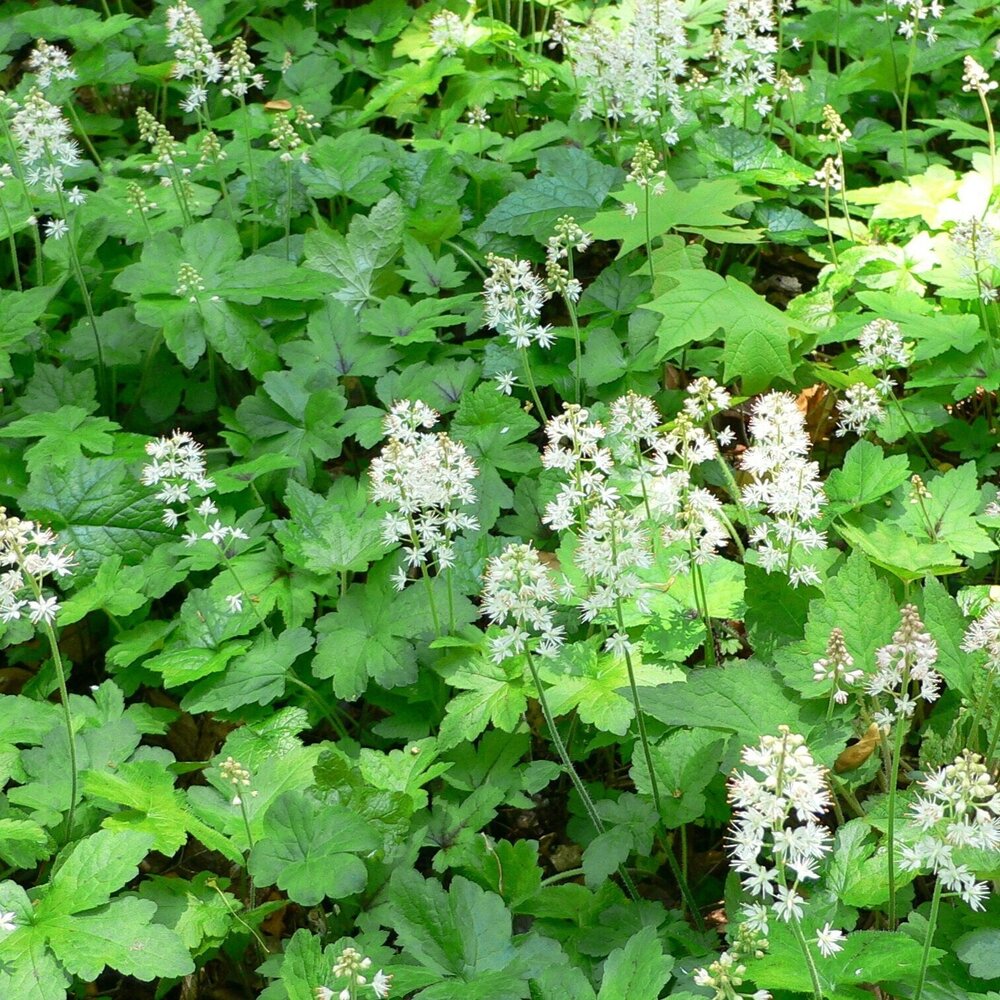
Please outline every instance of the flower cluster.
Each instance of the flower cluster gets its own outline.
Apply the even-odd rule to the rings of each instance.
[[[570,477],[568,482],[562,485],[555,499],[546,505],[542,521],[555,531],[569,529],[593,503],[610,506],[618,501],[618,491],[607,483],[607,478],[614,465],[611,451],[603,443],[606,429],[600,421],[591,421],[589,410],[576,404],[563,403],[563,413],[549,418],[545,428],[547,443],[542,455],[543,468],[560,470]]]
[[[172,74],[178,79],[190,77],[193,81],[186,98],[181,103],[182,109],[189,112],[202,107],[208,98],[205,83],[218,81],[223,77],[224,63],[214,52],[211,44],[204,34],[201,16],[184,0],[178,0],[166,11],[167,43],[174,49],[175,61]]]
[[[864,671],[860,669],[852,669],[854,661],[846,647],[843,630],[835,626],[831,631],[828,642],[825,657],[819,659],[813,665],[814,681],[818,683],[832,682],[831,693],[834,703],[845,704],[849,695],[848,688],[858,683],[864,676]]]
[[[169,527],[176,527],[181,516],[173,506],[177,504],[188,504],[191,500],[191,486],[205,493],[214,489],[214,481],[207,475],[202,447],[189,433],[177,430],[172,435],[147,442],[145,450],[151,461],[143,467],[140,478],[144,486],[160,486],[156,498],[166,504],[162,518]],[[216,511],[210,500],[206,500],[198,509],[204,517]]]
[[[789,0],[779,0],[777,8],[773,0],[728,0],[722,32],[717,32],[713,41],[712,54],[716,57],[723,98],[733,108],[747,98],[754,98],[754,109],[762,116],[768,114],[772,106],[771,99],[763,92],[776,82],[777,17],[784,13],[788,13],[793,5]]]
[[[962,649],[968,652],[986,651],[987,656],[987,669],[994,673],[1000,672],[1000,604],[992,604],[982,615],[968,626],[962,644]]]
[[[640,126],[658,126],[665,142],[671,145],[677,142],[676,124],[687,118],[682,101],[680,83],[687,74],[686,55],[687,40],[684,5],[678,0],[637,0],[629,8],[632,17],[620,16],[617,26],[597,19],[578,29],[560,22],[558,39],[567,50],[579,88],[579,115],[584,120],[599,116],[613,123],[628,119]]]
[[[787,572],[792,586],[818,583],[819,576],[814,566],[799,559],[799,554],[827,548],[825,535],[810,524],[819,517],[826,500],[816,463],[808,461],[810,442],[803,417],[792,394],[773,392],[755,401],[749,426],[753,443],[741,456],[741,466],[752,479],[742,492],[744,504],[753,509],[763,508],[769,516],[751,531],[750,540],[759,555],[761,566],[769,573],[778,570]]]
[[[342,952],[333,966],[332,971],[335,978],[347,980],[347,984],[342,990],[335,990],[325,986],[316,987],[315,994],[316,1000],[356,1000],[360,995],[358,989],[370,989],[376,1000],[384,1000],[390,995],[392,976],[384,973],[381,969],[377,971],[369,983],[367,974],[372,965],[371,959],[363,956],[355,948],[348,946]]]
[[[448,10],[441,10],[434,14],[429,24],[431,42],[439,49],[442,55],[447,56],[455,55],[460,49],[464,48],[466,43],[464,22],[456,14]]]
[[[924,21],[941,18],[945,6],[941,0],[892,0],[887,0],[886,9],[876,17],[877,21],[883,22],[889,20],[891,16],[888,8],[893,7],[902,14],[897,29],[898,33],[909,39],[916,37],[923,33],[929,46],[937,40],[937,31],[934,25],[924,25]]]
[[[485,321],[488,327],[507,336],[516,348],[526,348],[534,342],[548,349],[556,340],[549,326],[538,322],[545,302],[549,296],[544,284],[534,273],[528,261],[489,254],[486,259],[491,272],[484,283]]]
[[[965,56],[964,61],[963,85],[962,90],[966,92],[976,91],[981,97],[985,97],[988,93],[996,89],[1000,84],[991,80],[989,75],[983,67],[971,56]]]
[[[912,822],[919,832],[918,840],[900,850],[904,870],[934,872],[947,892],[956,894],[974,910],[984,910],[989,884],[977,882],[974,874],[967,866],[956,861],[955,850],[971,848],[1000,853],[1000,793],[980,755],[966,749],[953,763],[942,768],[920,783],[924,790],[911,807]]]
[[[830,850],[830,834],[817,820],[831,805],[823,769],[816,764],[802,737],[781,725],[778,736],[763,735],[757,747],[745,746],[740,759],[754,771],[737,772],[730,781],[729,798],[734,810],[733,830],[731,834],[733,865],[748,892],[770,902],[771,911],[782,921],[801,920],[804,900],[799,890],[801,882],[818,878],[820,862]]]
[[[70,58],[67,52],[57,45],[50,45],[43,39],[37,39],[35,48],[28,60],[28,69],[36,74],[38,85],[43,88],[48,87],[53,80],[68,80],[75,79],[77,75],[70,62]]]
[[[537,551],[527,544],[515,543],[507,546],[500,554],[489,559],[484,575],[482,606],[484,612],[493,624],[504,626],[501,632],[490,640],[491,657],[498,663],[525,652],[533,638],[537,638],[534,648],[539,655],[553,655],[564,642],[564,628],[555,623],[553,606],[556,596],[554,584]]]
[[[884,395],[877,388],[858,382],[847,388],[842,399],[838,400],[837,409],[840,415],[840,421],[836,431],[836,436],[844,436],[849,433],[854,433],[860,436],[867,432],[872,426],[881,422],[885,418]]]
[[[25,168],[25,180],[29,186],[39,185],[49,192],[61,191],[66,170],[77,166],[81,161],[79,148],[72,136],[72,129],[59,108],[48,101],[37,87],[31,89],[11,118],[10,129],[17,144],[20,158]]]
[[[5,507],[0,507],[0,607],[0,622],[7,623],[27,617],[31,623],[49,625],[54,622],[59,609],[58,598],[44,593],[45,578],[49,576],[62,577],[68,576],[74,564],[74,556],[64,548],[56,548],[56,536],[48,529],[40,527],[35,522],[8,515]]]
[[[233,785],[235,792],[232,802],[233,806],[242,804],[240,789],[250,788],[251,782],[251,775],[249,770],[231,756],[227,756],[220,766],[220,772],[223,779]],[[251,797],[256,797],[259,793],[255,790],[250,792]]]
[[[920,685],[919,696],[930,703],[939,697],[942,677],[933,669],[938,657],[938,645],[926,630],[916,607],[908,604],[901,609],[901,622],[891,642],[876,652],[876,673],[869,678],[867,692],[878,699],[887,694],[892,697],[892,706],[880,709],[874,716],[875,722],[884,729],[888,729],[898,721],[912,716],[917,703],[910,693],[911,683]]]
[[[592,237],[583,231],[571,216],[563,216],[558,219],[555,225],[555,234],[547,240],[546,255],[546,285],[550,294],[560,294],[569,302],[574,303],[579,300],[582,290],[579,280],[573,277],[570,269],[563,265],[562,261],[572,262],[570,255],[573,251],[584,253],[592,242]]]
[[[747,960],[763,958],[770,946],[766,938],[767,930],[767,911],[764,910],[763,921],[749,920],[740,924],[728,948],[708,967],[694,970],[693,978],[696,985],[714,989],[713,1000],[735,1000],[740,997],[747,997],[751,1000],[771,1000],[771,992],[761,989],[751,994],[743,994],[739,990],[747,978]]]
[[[961,278],[975,283],[980,298],[985,302],[994,302],[998,297],[996,272],[1000,265],[1000,242],[993,227],[979,218],[973,218],[956,223],[949,235],[950,248],[957,259],[957,269]]]
[[[384,536],[388,543],[403,541],[407,564],[400,568],[394,578],[397,589],[403,589],[408,581],[407,567],[425,566],[432,557],[439,571],[451,567],[455,560],[453,538],[458,531],[478,529],[478,520],[457,508],[476,502],[476,495],[472,483],[479,472],[462,443],[453,441],[444,433],[426,433],[439,419],[438,413],[420,401],[401,400],[395,403],[382,424],[388,440],[380,455],[373,460],[369,471],[372,499],[377,503],[390,503],[396,507],[384,517]]]
[[[263,89],[265,82],[263,76],[256,72],[248,53],[245,40],[238,36],[232,43],[229,58],[225,65],[225,69],[222,79],[223,86],[222,95],[235,97],[241,100],[245,98],[250,89]]]
[[[598,503],[587,510],[574,555],[574,562],[588,579],[587,591],[581,602],[581,620],[591,622],[603,611],[614,608],[621,601],[632,597],[640,590],[642,583],[635,570],[652,566],[653,559],[648,536],[643,526],[641,509],[628,510]],[[617,633],[609,642],[609,649],[622,653],[628,649],[621,634]]]

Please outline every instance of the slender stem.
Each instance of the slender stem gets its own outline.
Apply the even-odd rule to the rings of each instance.
[[[12,222],[5,202],[0,199],[0,208],[2,208],[4,218],[8,234],[8,242],[11,259],[11,265],[17,291],[22,291],[23,287],[17,255],[17,249]]]
[[[919,973],[913,1000],[921,1000],[926,978],[932,943],[937,923],[942,892],[942,883],[939,876],[935,882],[935,887],[932,897],[930,913],[928,919],[926,936],[924,942]]]
[[[705,652],[707,665],[711,667],[717,665],[714,642],[714,633],[712,627],[703,575],[701,565],[694,559],[692,551],[691,556],[692,588],[693,594],[706,631],[706,639]]]
[[[650,745],[630,652],[626,646],[624,656],[642,750],[649,778],[654,807],[663,833],[662,841],[666,858],[680,890],[685,905],[701,929],[703,925],[699,909],[675,856],[663,819],[663,811],[659,785],[651,755]],[[618,627],[623,634],[625,630],[621,599],[617,599],[615,605]]]
[[[96,149],[92,144],[87,132],[79,118],[72,99],[65,105],[76,129],[86,148],[99,168],[103,170],[103,162]]]
[[[1000,742],[1000,706],[996,711],[996,716],[992,733],[985,757],[986,766],[991,770],[993,765],[994,758],[997,748],[998,742]]]
[[[605,827],[587,790],[575,769],[554,721],[540,677],[530,652],[525,651],[524,655],[535,685],[539,703],[549,732],[563,766],[579,796],[592,823],[599,834],[605,833]],[[638,901],[638,894],[630,876],[622,865],[619,871],[628,894],[634,901]]]
[[[895,805],[904,727],[901,719],[897,719],[893,742],[890,766],[888,790],[887,849],[887,872],[889,893],[888,908],[888,920],[889,930],[894,930],[896,925],[896,883],[895,860]],[[905,683],[901,689],[906,690]]]
[[[542,404],[534,381],[526,348],[520,349],[525,372],[525,378],[540,418],[543,423],[548,419],[544,408]]]
[[[903,140],[902,155],[903,174],[908,176],[908,124],[907,126],[909,98],[913,72],[913,67],[917,38],[917,33],[914,29],[910,42],[907,58],[907,64],[901,106],[901,128]]]
[[[581,382],[582,356],[581,335],[575,305],[568,293],[564,298],[574,334],[575,356],[575,363],[574,380],[575,384],[574,399],[578,405],[581,401]],[[574,277],[573,260],[573,252],[571,247],[567,247],[567,271],[571,288]]]
[[[342,739],[348,739],[347,730],[337,717],[330,705],[309,685],[293,674],[288,672],[285,680],[303,690],[308,698],[314,702]]]
[[[978,751],[979,747],[979,737],[978,732],[980,723],[985,707],[991,704],[992,695],[997,673],[996,669],[990,669],[986,687],[983,695],[977,702],[973,715],[967,744]]]
[[[823,990],[816,965],[798,919],[794,918],[789,921],[790,926],[802,952],[808,969],[812,985],[814,1000],[823,1000]]]
[[[249,189],[254,215],[252,223],[252,248],[256,251],[259,245],[259,225],[258,221],[259,215],[258,189],[253,165],[249,115],[245,99],[240,98],[240,102],[244,127],[244,135],[247,158],[247,175],[249,182]]]
[[[292,178],[291,161],[286,161],[286,197],[284,226],[285,232],[285,248],[286,260],[291,260],[290,242],[291,222],[291,182]]]
[[[71,793],[66,825],[66,842],[71,841],[78,788],[78,780],[77,759],[72,719],[69,704],[65,672],[55,633],[51,623],[46,621],[44,627],[56,671],[59,686],[62,711],[68,739]],[[41,598],[41,589],[35,585],[36,597]]]

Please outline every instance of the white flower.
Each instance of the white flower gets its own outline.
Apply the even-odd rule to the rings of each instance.
[[[550,295],[544,284],[533,272],[530,262],[489,254],[486,259],[491,272],[484,283],[485,310],[484,317],[487,326],[505,335],[517,348],[526,348],[534,342],[547,349],[554,341],[554,337],[547,326],[538,322],[545,302]]]
[[[59,240],[67,234],[69,229],[68,224],[64,219],[55,218],[46,222],[44,226],[45,237],[55,240]]]
[[[897,367],[906,367],[910,362],[912,354],[912,346],[904,342],[900,327],[893,321],[879,318],[870,322],[863,328],[859,337],[860,350],[856,359],[858,364],[880,371]]]
[[[379,1000],[384,1000],[389,997],[391,985],[392,976],[386,974],[380,969],[374,976],[370,985],[375,996]]]
[[[838,401],[837,408],[841,415],[840,423],[836,431],[836,436],[844,436],[848,433],[865,434],[872,425],[881,422],[885,415],[883,403],[884,393],[863,383],[855,383],[845,391],[844,398]]]
[[[982,910],[989,893],[989,884],[976,882],[973,872],[964,865],[955,863],[953,849],[969,847],[995,854],[1000,851],[1000,794],[981,756],[966,749],[954,762],[933,773],[920,783],[924,789],[909,810],[920,835],[914,842],[905,845],[900,852],[903,869],[911,871],[930,871],[937,875],[945,889],[956,894],[974,910]]]
[[[817,820],[829,808],[830,800],[823,769],[816,765],[802,737],[781,725],[778,736],[764,735],[757,746],[744,746],[741,759],[751,770],[736,772],[730,781],[729,798],[733,808],[733,828],[730,836],[733,868],[742,876],[747,891],[764,899],[773,899],[772,910],[781,920],[801,919],[803,898],[798,888],[802,881],[818,878],[818,864],[830,850],[829,833]]]
[[[242,593],[236,593],[238,594],[227,595],[225,599],[230,612],[235,614],[241,612],[243,608],[243,597]]]
[[[167,42],[174,50],[176,60],[173,70],[174,77],[178,79],[190,77],[200,82],[216,82],[222,77],[223,64],[215,54],[210,43],[204,35],[201,17],[185,0],[178,0],[166,11]]]
[[[39,185],[49,193],[61,189],[65,169],[74,167],[81,162],[79,147],[72,137],[72,129],[58,107],[48,101],[37,87],[29,91],[21,106],[10,118],[10,130],[17,144],[21,160],[25,168],[25,180],[29,186]]]
[[[920,684],[920,697],[929,702],[937,699],[942,682],[941,676],[933,669],[938,657],[937,643],[926,630],[915,606],[906,604],[901,610],[901,622],[891,642],[876,652],[876,673],[868,679],[867,692],[878,699],[887,694],[893,699],[894,709],[880,708],[882,720],[888,717],[897,722],[912,715],[916,703],[908,696],[912,683]]]
[[[36,624],[40,622],[47,624],[53,623],[59,608],[59,603],[57,598],[53,596],[47,597],[43,595],[35,600],[27,600],[26,605],[29,610],[30,621]]]
[[[13,932],[16,928],[16,913],[12,912],[6,912],[0,911],[0,931],[8,933]]]
[[[66,80],[75,79],[77,75],[70,63],[70,58],[67,52],[57,45],[50,45],[43,39],[37,39],[35,48],[28,60],[28,68],[37,75],[38,85],[43,88],[48,87],[52,80]]]
[[[553,582],[534,547],[514,542],[487,562],[481,608],[493,624],[507,627],[490,640],[493,661],[499,662],[524,652],[533,634],[539,636],[546,651],[559,647],[562,640],[561,629],[555,625],[553,605],[556,594]]]
[[[465,46],[465,27],[461,19],[451,11],[443,10],[437,12],[431,19],[429,25],[431,42],[441,50],[441,54],[447,56],[454,55]]]
[[[841,930],[832,928],[831,924],[827,922],[822,929],[818,931],[814,940],[817,947],[824,957],[830,957],[834,954],[842,950],[843,946],[840,942],[846,937]]]
[[[453,537],[457,532],[478,530],[478,519],[460,509],[475,502],[476,492],[472,484],[479,474],[464,445],[443,434],[424,433],[421,428],[433,426],[439,415],[424,403],[403,400],[396,402],[382,424],[389,438],[380,455],[373,460],[369,469],[371,496],[376,503],[393,504],[383,518],[383,535],[388,543],[402,542],[409,566],[426,565],[432,558],[440,571],[454,563]],[[400,586],[404,578],[397,574],[396,585]]]
[[[511,395],[513,389],[517,384],[517,380],[512,371],[504,371],[496,374],[494,378],[497,383],[497,390],[504,395]]]

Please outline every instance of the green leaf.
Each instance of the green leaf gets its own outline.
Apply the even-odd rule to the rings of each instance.
[[[315,198],[345,197],[364,206],[370,206],[389,193],[384,181],[391,175],[394,160],[398,159],[399,147],[385,137],[366,130],[342,131],[336,136],[322,135],[309,149],[309,161],[300,168],[300,174],[310,195]]]
[[[923,623],[938,644],[938,660],[935,667],[944,678],[949,687],[958,691],[967,698],[974,698],[974,677],[977,667],[972,657],[962,648],[967,622],[956,601],[950,595],[942,583],[933,576],[925,581],[923,589]]]
[[[894,455],[887,458],[882,448],[866,440],[859,440],[849,450],[840,469],[831,471],[826,481],[825,488],[832,510],[839,511],[859,508],[890,493],[909,479],[910,469],[907,455]]]
[[[507,732],[513,732],[523,719],[529,692],[529,683],[525,678],[523,662],[517,658],[509,659],[498,665],[484,655],[478,655],[446,676],[449,685],[463,691],[449,702],[439,732],[440,745],[445,748],[456,746],[462,742],[476,739],[490,724]]]
[[[369,502],[365,488],[348,476],[336,480],[325,498],[313,493],[294,481],[290,482],[284,498],[290,517],[277,530],[275,535],[289,561],[310,571],[323,575],[350,572],[362,572],[386,553],[388,546],[383,539],[383,516],[375,506]]]
[[[969,556],[994,551],[995,547],[987,532],[975,522],[974,514],[986,503],[979,485],[975,462],[969,462],[943,474],[926,480],[925,485],[930,495],[924,498],[923,504],[906,504],[896,522],[907,529],[917,538],[936,544],[944,544],[960,555]]]
[[[47,935],[49,946],[68,971],[86,981],[95,980],[108,965],[124,974],[148,982],[160,977],[179,977],[194,971],[194,963],[179,937],[169,929],[153,922],[156,908],[153,902],[127,897],[113,900],[106,906],[92,912],[50,918],[40,925]]]
[[[294,369],[301,369],[311,382],[320,372],[333,381],[345,376],[359,377],[366,376],[377,377],[383,375],[398,358],[398,353],[391,347],[362,332],[357,315],[343,303],[327,295],[322,308],[310,314],[305,338],[295,340],[282,346],[280,353],[288,365]]]
[[[776,378],[792,382],[793,366],[790,350],[792,339],[788,317],[743,283],[732,277],[724,278],[706,269],[686,269],[669,273],[675,285],[642,308],[664,314],[657,332],[660,358],[671,356],[690,343],[712,340],[720,329],[724,334],[725,379],[743,378],[746,394],[764,391]]]
[[[416,679],[416,653],[412,640],[431,631],[433,626],[424,585],[415,583],[399,594],[389,582],[390,561],[385,561],[371,571],[365,584],[353,584],[339,601],[336,611],[321,617],[317,623],[318,642],[312,669],[317,679],[333,678],[333,689],[338,698],[355,700],[363,694],[370,679],[388,688],[411,683]],[[438,607],[446,607],[440,592],[436,595]]]
[[[31,349],[29,339],[37,329],[37,323],[57,289],[56,286],[43,286],[20,291],[0,291],[0,378],[8,379],[13,377],[13,370],[10,365],[10,354],[20,354]]]
[[[664,955],[662,945],[653,926],[647,926],[632,936],[624,947],[614,950],[606,960],[598,1000],[616,1000],[627,997],[631,1000],[658,1000],[664,987],[669,980],[674,961],[670,955]]]
[[[337,285],[332,293],[334,298],[358,310],[374,296],[374,283],[377,273],[394,259],[402,245],[404,217],[402,203],[397,195],[389,194],[374,206],[368,216],[355,216],[350,223],[346,235],[312,228],[305,237],[306,263],[312,268],[332,275]]]
[[[849,514],[836,524],[837,533],[857,551],[864,554],[873,564],[889,571],[905,583],[910,583],[929,575],[945,575],[961,572],[964,567],[961,561],[954,557],[951,547],[941,542],[925,542],[913,537],[912,532],[896,524],[856,514]]]
[[[0,940],[0,987],[18,987],[20,992],[8,995],[41,999],[57,996],[57,987],[68,982],[66,971],[88,981],[96,979],[107,965],[146,981],[159,977],[183,976],[193,971],[194,965],[179,938],[172,931],[152,923],[156,905],[132,897],[109,900],[111,893],[138,874],[138,864],[148,853],[150,837],[134,831],[99,831],[75,843],[47,885],[35,890],[37,905],[33,908],[22,891],[11,883],[0,883],[0,902],[3,910],[13,912],[17,918],[17,929]]]
[[[629,730],[635,711],[631,696],[621,693],[630,686],[628,668],[624,658],[597,651],[593,644],[576,643],[562,648],[557,656],[544,660],[541,674],[552,683],[547,693],[551,710],[556,715],[568,714],[575,709],[582,721],[595,726],[602,731],[624,736]],[[632,657],[636,684],[653,686],[671,684],[685,677],[680,667],[645,664],[636,652]]]
[[[1000,929],[992,927],[983,927],[964,934],[954,943],[955,954],[967,965],[972,976],[982,979],[991,979],[1000,978]]]
[[[543,243],[552,233],[554,224],[559,217],[569,215],[582,222],[588,219],[600,208],[612,186],[620,176],[619,169],[600,163],[588,150],[567,146],[542,149],[538,155],[539,174],[499,201],[483,221],[482,230],[488,233],[531,236]]]
[[[219,879],[219,884],[215,884],[216,876],[211,871],[201,871],[192,880],[176,877],[146,876],[138,888],[138,897],[151,901],[156,907],[156,923],[161,924],[176,932],[185,946],[196,955],[216,947],[224,941],[235,924],[235,912],[239,900],[231,893],[222,890],[226,880]]]
[[[844,633],[846,647],[858,668],[867,670],[874,662],[875,650],[888,642],[899,621],[898,607],[886,582],[877,576],[872,566],[861,552],[855,550],[841,566],[837,574],[827,581],[824,597],[810,602],[804,640],[777,650],[774,655],[776,664],[788,684],[810,697],[828,697],[829,687],[815,684],[812,665],[825,654],[831,631],[836,626]]]
[[[454,255],[446,253],[435,259],[429,249],[411,236],[404,236],[404,259],[406,266],[398,272],[410,282],[410,293],[418,295],[437,296],[441,290],[455,288],[461,285],[469,273],[457,269]]]
[[[629,218],[621,208],[601,212],[588,223],[587,229],[599,240],[621,240],[619,257],[645,245],[648,233],[655,239],[672,230],[703,234],[710,230],[714,241],[755,242],[758,237],[751,231],[724,230],[743,225],[743,219],[728,214],[731,209],[757,199],[741,192],[739,179],[723,178],[700,182],[683,191],[669,178],[663,178],[663,194],[650,194],[647,225],[646,192],[633,181],[611,196],[622,205],[631,204],[636,206],[637,212]]]
[[[221,675],[205,677],[186,694],[181,703],[184,711],[201,712],[232,710],[248,704],[267,705],[284,695],[288,673],[296,659],[313,648],[313,636],[304,626],[284,630],[276,638],[268,634],[259,635],[252,647],[229,662]]]
[[[503,970],[514,958],[511,916],[499,896],[487,892],[460,876],[454,877],[448,893],[437,879],[424,879],[413,869],[396,869],[390,882],[391,926],[395,932],[400,947],[424,966],[444,976],[457,976],[467,981],[480,972]]]
[[[720,769],[725,742],[716,729],[683,728],[650,747],[650,753],[661,794],[662,811],[661,818],[667,828],[672,829],[699,818],[704,814],[706,803],[704,791]],[[637,791],[650,795],[652,790],[644,755],[638,747],[633,751],[631,774]]]
[[[80,620],[93,610],[102,609],[117,617],[125,617],[144,605],[148,599],[142,591],[146,580],[144,570],[137,566],[123,567],[121,555],[110,555],[103,560],[92,583],[75,591],[60,607],[59,623],[64,626]]]
[[[322,803],[303,792],[294,790],[284,793],[268,810],[264,822],[264,837],[256,842],[250,855],[249,870],[258,884],[276,884],[295,901],[307,906],[317,905],[325,898],[340,899],[362,891],[367,881],[367,872],[363,861],[355,855],[375,851],[382,843],[366,822],[343,806]]]
[[[152,836],[138,831],[115,831],[101,830],[77,842],[53,876],[46,893],[37,910],[37,920],[41,922],[54,917],[74,914],[106,904],[114,891],[137,876],[139,862],[146,857],[151,846]]]
[[[121,811],[106,817],[102,823],[104,829],[117,832],[134,831],[149,835],[152,839],[152,848],[169,857],[176,853],[186,842],[189,834],[211,850],[218,851],[235,863],[241,860],[241,854],[227,839],[196,818],[189,810],[183,793],[175,788],[172,775],[157,761],[133,761],[123,763],[113,772],[88,771],[84,774],[83,785],[88,794],[123,807]]]
[[[776,732],[779,724],[787,724],[794,728],[799,718],[799,707],[781,685],[772,669],[758,662],[744,661],[725,668],[707,668],[690,673],[686,683],[657,688],[644,688],[639,692],[644,710],[658,720],[669,725],[700,727],[737,734],[744,744],[756,744],[762,734]]]
[[[174,532],[161,522],[162,503],[155,498],[154,491],[140,483],[134,461],[113,457],[85,458],[79,455],[63,469],[45,466],[32,475],[27,489],[20,501],[25,512],[60,533],[60,542],[73,550],[83,575],[96,572],[106,557],[118,555],[127,566],[139,563],[161,542],[174,539]]]

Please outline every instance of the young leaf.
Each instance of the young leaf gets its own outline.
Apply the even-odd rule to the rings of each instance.
[[[624,947],[614,950],[605,962],[604,973],[598,1000],[616,1000],[625,996],[632,1000],[657,1000],[669,979],[674,960],[670,955],[664,955],[662,945],[658,938],[654,927],[648,926],[632,936]]]

